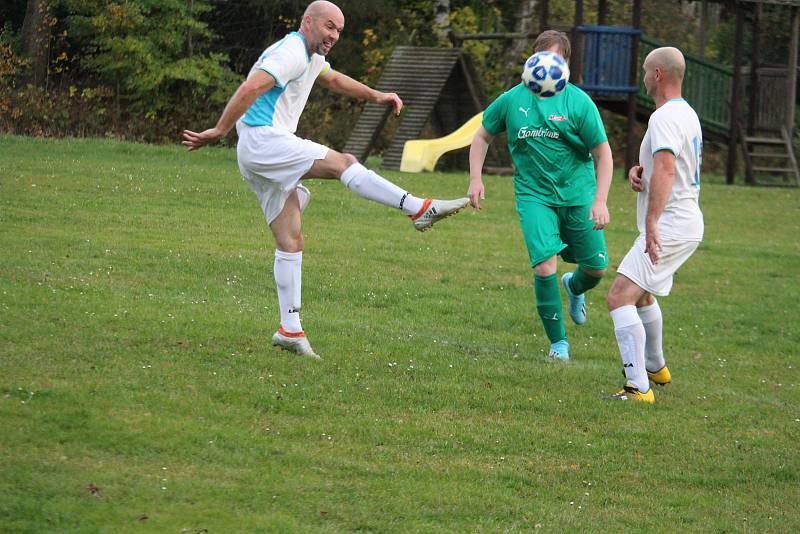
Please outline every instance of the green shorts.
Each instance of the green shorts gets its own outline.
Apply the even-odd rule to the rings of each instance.
[[[591,205],[558,207],[548,206],[530,197],[516,196],[516,207],[519,217],[523,236],[528,250],[531,266],[535,266],[553,256],[559,254],[564,261],[577,264],[587,269],[602,270],[608,268],[608,259],[603,230],[593,230],[594,223],[589,218]]]

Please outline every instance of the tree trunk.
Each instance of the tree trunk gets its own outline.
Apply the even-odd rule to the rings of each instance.
[[[434,24],[434,30],[440,45],[444,45],[449,44],[450,20],[450,4],[449,0],[434,0],[433,4]]]
[[[529,38],[512,40],[507,53],[508,63],[504,85],[507,87],[519,81],[519,77],[524,60],[533,53],[532,42]],[[535,22],[534,13],[539,0],[522,0],[517,3],[515,33],[530,33],[534,31]]]
[[[31,61],[31,82],[38,86],[43,86],[46,82],[51,31],[50,18],[50,10],[47,0],[27,0],[26,12],[21,31],[22,45],[22,54]]]

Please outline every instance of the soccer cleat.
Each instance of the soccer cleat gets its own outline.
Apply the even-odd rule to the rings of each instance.
[[[455,214],[469,204],[469,198],[462,198],[448,201],[440,200],[436,200],[428,198],[424,202],[422,207],[418,213],[410,217],[413,222],[415,228],[419,231],[426,231],[434,224],[440,220]]]
[[[272,342],[273,346],[278,346],[284,349],[302,356],[306,356],[316,360],[321,360],[321,357],[314,352],[308,340],[303,332],[287,332],[282,326],[272,335]]]
[[[671,383],[671,374],[668,368],[665,366],[659,370],[654,372],[647,371],[647,374],[650,380],[652,380],[656,384],[662,386]]]
[[[625,401],[632,400],[644,402],[652,404],[655,403],[655,397],[652,388],[643,393],[636,388],[629,384],[625,384],[623,389],[614,394],[610,395],[604,398],[611,400],[620,400]]]
[[[578,326],[586,323],[587,318],[585,302],[585,296],[582,294],[575,296],[570,288],[569,283],[574,273],[568,272],[563,275],[561,279],[562,284],[567,294],[569,302],[568,310],[571,318]]]
[[[562,340],[551,344],[548,356],[553,359],[564,361],[569,360],[569,346],[567,340]]]

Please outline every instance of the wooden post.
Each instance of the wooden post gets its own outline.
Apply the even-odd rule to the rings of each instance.
[[[549,0],[542,0],[540,3],[540,25],[539,30],[540,32],[548,29],[549,19]]]
[[[574,26],[571,39],[572,43],[572,57],[570,63],[570,80],[573,84],[577,84],[581,83],[582,79],[583,40],[582,35],[577,29],[583,22],[583,0],[575,0],[575,7]]]
[[[702,0],[699,30],[699,38],[698,53],[700,57],[705,59],[705,53],[707,37],[707,28],[709,12],[708,0]]]
[[[792,6],[791,11],[792,20],[788,67],[788,86],[786,107],[787,121],[786,128],[790,138],[793,138],[795,127],[795,106],[797,86],[798,48],[798,29],[800,18],[800,9]]]
[[[607,0],[598,0],[598,25],[606,25],[607,21]]]
[[[758,86],[758,64],[760,53],[760,21],[762,13],[762,4],[758,3],[755,6],[752,28],[752,45],[750,67],[751,68],[749,86],[749,93],[747,121],[747,135],[752,136],[755,130],[758,104],[759,89]]]
[[[735,179],[737,159],[737,147],[740,133],[739,129],[740,119],[740,94],[741,76],[740,72],[742,61],[742,49],[744,18],[744,7],[740,2],[736,2],[736,21],[733,75],[730,108],[730,118],[728,148],[728,155],[726,169],[726,184],[733,184]]]
[[[626,143],[624,175],[627,176],[627,172],[638,160],[638,148],[637,143],[638,139],[635,132],[638,91],[629,93],[627,105],[627,128]],[[640,39],[639,35],[631,35],[631,53],[629,77],[629,85],[633,86],[638,85],[638,73],[640,68],[639,61],[639,43]],[[634,0],[632,18],[632,27],[639,30],[641,23],[641,0]]]

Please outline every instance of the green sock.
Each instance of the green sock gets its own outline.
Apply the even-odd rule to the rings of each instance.
[[[582,268],[578,267],[574,272],[570,282],[570,288],[575,296],[582,294],[598,285],[601,279],[587,274]]]
[[[561,297],[558,279],[556,274],[544,277],[534,274],[534,287],[537,311],[542,321],[546,333],[551,343],[566,339],[566,335],[563,320],[563,314]]]

